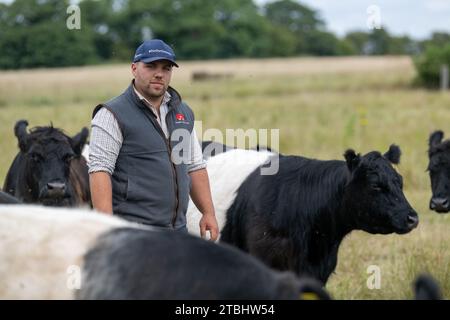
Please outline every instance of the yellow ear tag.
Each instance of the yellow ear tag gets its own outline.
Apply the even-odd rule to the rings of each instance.
[[[319,296],[316,294],[312,292],[304,292],[299,295],[299,299],[302,300],[320,300]]]

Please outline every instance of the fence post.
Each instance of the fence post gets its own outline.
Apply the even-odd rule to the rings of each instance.
[[[441,91],[445,91],[449,89],[449,69],[448,65],[443,65],[441,66],[440,79],[440,83]]]

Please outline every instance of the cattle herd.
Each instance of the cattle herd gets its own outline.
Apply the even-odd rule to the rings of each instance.
[[[404,196],[402,176],[393,168],[401,159],[400,146],[392,145],[383,153],[376,151],[361,155],[350,149],[345,152],[342,160],[320,160],[280,154],[269,149],[241,150],[212,142],[203,142],[202,147],[207,164],[213,199],[220,231],[220,240],[216,243],[199,238],[199,222],[201,215],[191,200],[187,214],[189,235],[136,224],[92,211],[87,164],[87,127],[72,137],[52,126],[33,128],[27,132],[27,121],[19,120],[14,128],[19,150],[7,173],[0,201],[0,299],[274,299],[331,298],[323,287],[336,267],[339,247],[343,239],[353,230],[361,230],[373,234],[405,234],[416,228],[419,222],[418,214]],[[443,141],[443,132],[437,131],[430,135],[428,150],[432,196],[429,207],[440,214],[450,211],[450,140]],[[429,276],[423,274],[414,284],[416,299],[442,299],[438,284]],[[262,168],[273,164],[279,169],[273,174],[263,174]]]

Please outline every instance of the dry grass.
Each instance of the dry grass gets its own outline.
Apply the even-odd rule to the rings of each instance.
[[[203,130],[210,128],[280,128],[280,151],[289,154],[298,154],[323,159],[341,159],[345,149],[350,147],[362,153],[376,149],[384,152],[392,142],[401,146],[403,154],[398,170],[404,177],[406,195],[420,215],[420,227],[407,235],[384,236],[355,232],[345,239],[340,250],[338,266],[327,287],[337,299],[394,299],[411,298],[411,281],[419,272],[429,271],[442,283],[446,297],[450,297],[450,215],[438,215],[427,210],[430,193],[427,172],[427,136],[435,129],[447,129],[450,122],[450,94],[414,89],[410,84],[415,73],[408,57],[370,58],[316,58],[190,62],[181,63],[182,68],[175,70],[173,83],[203,122]],[[129,65],[106,66],[0,73],[0,146],[2,153],[0,160],[0,181],[2,182],[17,149],[12,130],[15,121],[21,118],[28,119],[31,126],[53,123],[72,134],[89,125],[91,111],[95,105],[120,93],[130,81]],[[381,268],[381,289],[369,290],[366,285],[367,267],[374,264]],[[205,71],[217,74],[233,73],[232,78],[198,82],[191,81],[191,74],[196,71]]]

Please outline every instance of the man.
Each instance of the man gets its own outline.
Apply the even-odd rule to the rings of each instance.
[[[205,237],[207,229],[211,234],[211,240],[217,240],[218,228],[212,201],[208,177],[200,146],[193,128],[194,122],[194,113],[183,101],[177,91],[169,86],[173,66],[178,67],[173,49],[161,40],[155,39],[146,41],[137,48],[131,67],[134,78],[126,91],[121,95],[96,107],[93,113],[89,161],[90,186],[93,205],[98,211],[117,215],[129,220],[144,224],[186,231],[186,212],[190,194],[193,201],[203,215],[200,224],[201,237]]]

